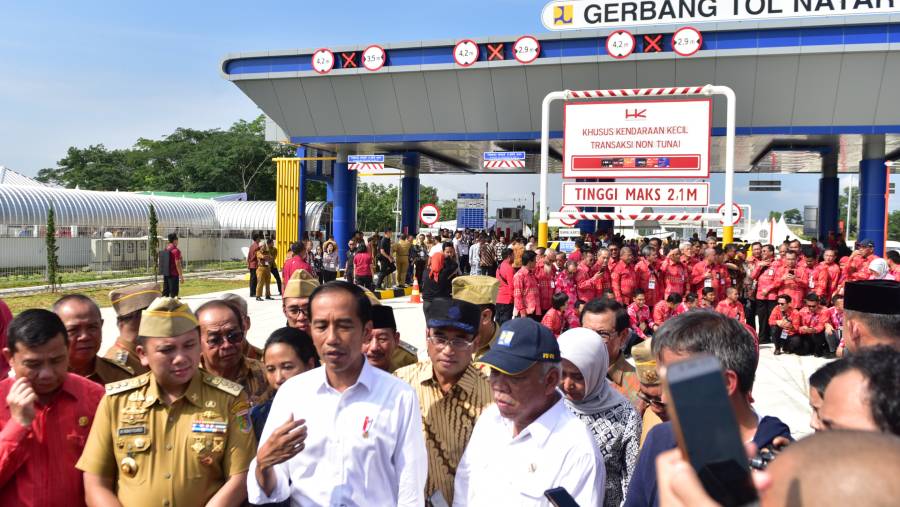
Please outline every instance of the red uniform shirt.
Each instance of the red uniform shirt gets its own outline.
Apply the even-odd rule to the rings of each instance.
[[[179,249],[175,245],[170,243],[167,247],[167,250],[169,250],[169,276],[176,277],[178,276],[178,266],[180,266],[182,257]]]
[[[548,310],[551,306],[553,291],[553,281],[556,275],[556,266],[552,264],[548,266],[542,263],[537,263],[533,273],[538,285],[541,308]]]
[[[744,306],[739,302],[733,302],[726,298],[718,303],[715,309],[716,311],[725,315],[730,318],[735,318],[742,322],[745,321],[745,317]]]
[[[654,305],[652,315],[652,319],[655,326],[660,326],[667,320],[676,314],[674,308],[670,308],[667,301],[663,300]]]
[[[515,272],[509,259],[508,259],[501,262],[496,273],[496,277],[499,282],[499,287],[497,297],[497,304],[512,304],[513,300],[513,292],[514,276]]]
[[[798,334],[814,334],[812,333],[804,333],[799,330],[801,326],[809,327],[814,329],[814,333],[820,333],[824,332],[824,328],[829,319],[829,317],[826,310],[820,307],[814,312],[811,312],[805,305],[801,310],[794,312],[791,318],[792,325],[796,329]]]
[[[534,276],[528,268],[523,266],[516,273],[514,277],[514,289],[513,294],[514,302],[514,306],[518,316],[535,315],[542,315],[539,290],[537,282]]]
[[[798,265],[794,268],[790,268],[785,264],[776,269],[774,287],[778,294],[788,294],[791,298],[791,306],[798,310],[803,304],[803,298],[807,295],[808,287],[809,273],[805,266]],[[782,279],[792,270],[795,278],[788,280]]]
[[[354,276],[372,276],[372,255],[367,252],[356,253],[353,258],[354,270]]]
[[[661,272],[664,280],[664,289],[663,298],[667,298],[671,294],[685,295],[688,291],[687,282],[688,284],[688,275],[686,267],[680,263],[675,263],[668,260],[663,263]]]
[[[300,256],[293,256],[284,262],[282,269],[282,275],[285,282],[290,279],[292,275],[296,270],[301,269],[306,270],[309,274],[314,274],[313,268]],[[354,262],[354,270],[357,268]],[[362,273],[355,273],[359,275]],[[367,274],[362,276],[368,276]],[[369,271],[371,274],[371,269]]]
[[[569,300],[567,306],[573,309],[578,297],[576,289],[574,274],[571,274],[566,271],[561,271],[556,275],[555,286],[555,292],[561,292],[567,294]]]
[[[827,303],[830,303],[830,299],[837,291],[840,285],[842,275],[842,271],[840,267],[837,263],[826,263],[824,262],[817,265],[813,273],[810,287],[816,294],[829,300]]]
[[[725,298],[725,291],[730,285],[730,279],[726,268],[722,264],[709,265],[705,260],[696,264],[692,270],[691,279],[692,289],[697,292],[698,297],[702,298],[702,290],[706,287],[711,287],[715,290],[717,302]],[[708,273],[712,277],[706,278]]]
[[[583,263],[579,263],[578,266],[575,277],[578,299],[582,301],[588,302],[595,298],[597,295],[595,287],[595,281],[592,277],[591,267],[589,267]]]
[[[786,317],[790,324],[787,328],[783,328],[777,325],[777,322],[782,320],[785,318],[780,305],[777,305],[770,314],[769,320],[769,324],[772,328],[777,327],[783,330],[782,336],[792,336],[797,334],[796,328],[793,325],[793,315],[798,312],[791,307],[789,307]]]
[[[85,506],[82,472],[74,467],[86,444],[97,406],[104,394],[104,387],[74,374],[67,374],[66,379],[59,390],[47,405],[35,403],[35,416],[30,428],[25,428],[11,418],[9,407],[5,401],[14,382],[11,377],[0,381],[0,428],[0,504],[22,506]]]
[[[651,265],[646,259],[643,259],[635,265],[635,271],[638,277],[639,287],[644,291],[646,298],[646,303],[648,307],[654,307],[659,300],[662,299],[663,289],[660,283],[659,272],[655,265]]]
[[[594,289],[596,297],[601,297],[604,292],[612,289],[612,280],[611,271],[608,266],[602,265],[597,261],[592,269],[592,275],[600,274],[594,280]]]
[[[879,257],[873,254],[866,257],[859,255],[850,257],[844,269],[844,277],[845,281],[851,281],[868,280],[870,276],[869,266],[871,262]]]
[[[634,291],[638,286],[638,280],[634,265],[623,262],[619,262],[612,273],[612,286],[617,300],[624,305],[628,305],[632,302]]]
[[[751,273],[751,277],[756,281],[757,287],[756,298],[759,300],[766,300],[773,301],[777,300],[777,292],[775,289],[775,275],[778,268],[777,261],[772,260],[770,266],[766,266],[759,262]]]
[[[630,318],[631,328],[637,335],[643,339],[648,338],[644,331],[639,327],[642,322],[646,325],[648,330],[651,329],[653,322],[651,319],[651,314],[650,309],[646,304],[640,306],[635,302],[627,306],[627,312]]]
[[[564,324],[563,316],[559,311],[554,308],[550,308],[543,317],[541,321],[541,324],[549,329],[557,338],[562,333]]]

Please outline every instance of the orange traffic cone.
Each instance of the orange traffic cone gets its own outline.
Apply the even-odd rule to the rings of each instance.
[[[409,302],[412,303],[418,304],[422,303],[418,281],[416,277],[414,277],[414,282]]]

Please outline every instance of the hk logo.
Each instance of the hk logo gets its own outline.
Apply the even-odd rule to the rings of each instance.
[[[553,22],[555,26],[564,25],[570,25],[573,21],[573,7],[570,5],[565,5],[561,6],[554,6],[554,11]]]
[[[634,121],[635,120],[643,120],[647,119],[646,112],[648,111],[645,109],[625,109],[625,119]]]

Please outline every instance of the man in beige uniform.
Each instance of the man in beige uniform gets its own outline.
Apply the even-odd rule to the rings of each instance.
[[[198,323],[190,309],[175,298],[158,298],[143,314],[136,349],[142,361],[152,371],[138,377],[106,386],[106,395],[100,402],[86,447],[76,467],[84,472],[86,500],[89,505],[116,506],[191,507],[207,505],[238,506],[246,500],[246,474],[256,447],[249,416],[249,404],[239,385],[199,370],[200,354]]]
[[[662,388],[655,357],[652,353],[652,338],[648,338],[632,348],[632,356],[635,362],[635,368],[640,385],[640,389],[637,395],[638,401],[637,410],[643,415],[642,426],[642,432],[640,442],[642,446],[648,432],[656,425],[668,420],[666,408],[661,398]]]
[[[116,313],[119,336],[113,346],[108,349],[104,357],[132,370],[136,376],[148,372],[148,368],[142,365],[135,349],[142,312],[157,298],[162,296],[159,285],[155,283],[145,283],[118,288],[109,293],[109,298]]]
[[[60,318],[66,327],[69,341],[69,371],[102,385],[134,377],[134,372],[128,367],[98,355],[102,340],[102,331],[103,321],[99,308],[91,298],[81,294],[71,294],[61,298],[54,303],[53,310]]]
[[[499,288],[499,280],[494,277],[479,275],[455,277],[452,282],[452,298],[468,302],[479,306],[481,313],[479,327],[474,352],[474,360],[478,361],[490,348],[496,341],[499,334],[499,326],[494,320],[496,312],[496,301]]]

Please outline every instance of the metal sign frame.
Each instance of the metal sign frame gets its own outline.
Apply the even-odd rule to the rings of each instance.
[[[549,234],[548,220],[551,216],[555,218],[596,220],[623,219],[637,219],[630,216],[601,213],[549,213],[547,203],[549,160],[550,105],[557,100],[603,99],[612,98],[633,97],[658,98],[662,96],[700,96],[723,95],[726,99],[725,196],[725,209],[731,209],[733,202],[734,156],[736,112],[736,95],[730,87],[709,84],[702,86],[630,89],[611,89],[578,91],[566,90],[549,92],[542,101],[541,139],[540,216],[538,230],[538,245],[547,247]],[[695,220],[722,221],[718,214],[678,214],[670,212],[660,216],[673,216],[680,215]],[[733,242],[734,225],[723,225],[723,245]],[[633,215],[644,220],[653,220],[642,215]]]

